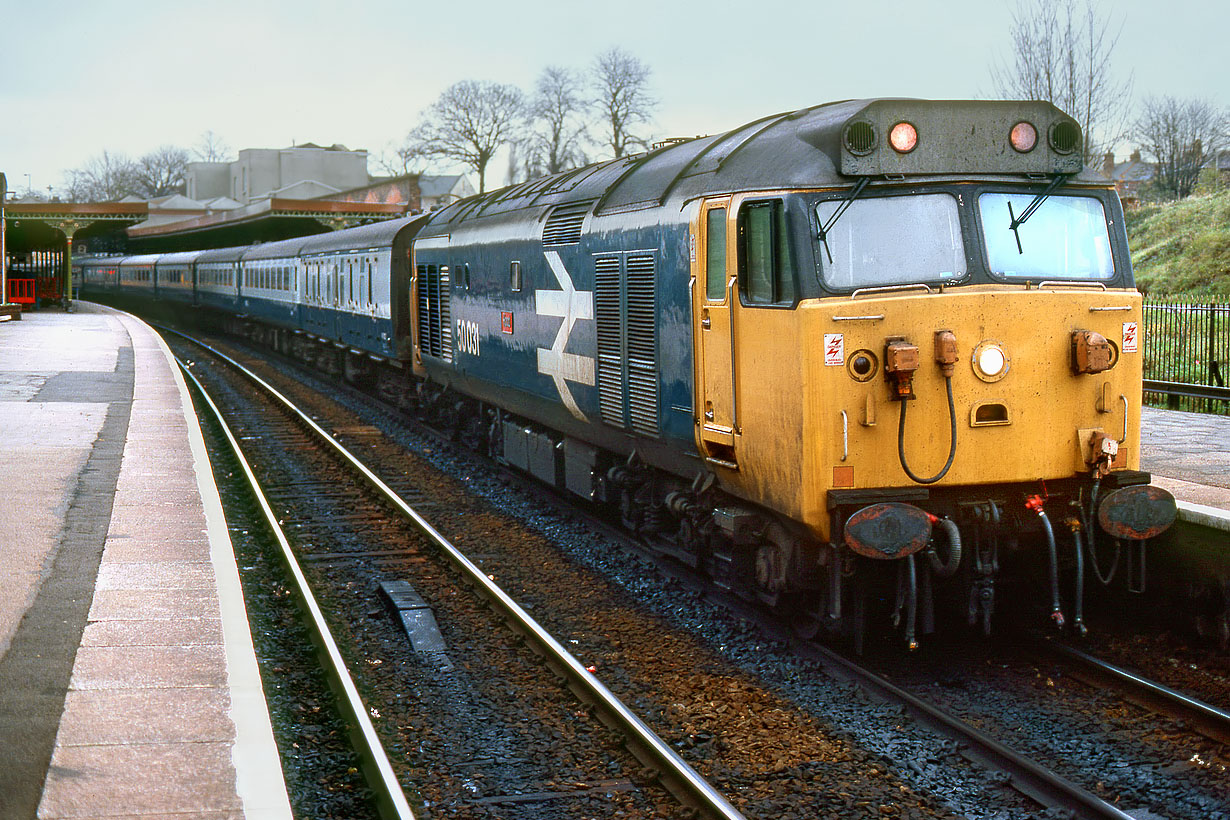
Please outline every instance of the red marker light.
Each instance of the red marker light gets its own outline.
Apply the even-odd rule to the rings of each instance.
[[[1027,122],[1022,121],[1013,126],[1010,135],[1010,143],[1015,150],[1022,153],[1026,153],[1030,151],[1035,147],[1037,140],[1037,132],[1034,126]]]
[[[916,128],[908,122],[900,122],[893,127],[889,136],[889,141],[892,148],[900,153],[909,153],[916,147],[918,140],[918,134]]]

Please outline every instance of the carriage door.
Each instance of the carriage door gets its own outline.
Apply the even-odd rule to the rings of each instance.
[[[697,276],[694,284],[693,305],[699,364],[697,370],[696,405],[699,418],[699,445],[710,462],[732,468],[736,466],[735,442],[738,426],[733,358],[732,288],[733,267],[729,264],[728,221],[730,201],[726,199],[707,202],[702,207],[698,227]]]

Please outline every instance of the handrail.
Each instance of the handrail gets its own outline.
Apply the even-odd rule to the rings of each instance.
[[[854,299],[864,294],[876,294],[883,293],[922,290],[929,294],[936,292],[930,286],[924,283],[912,283],[908,284],[903,284],[862,288],[856,289],[849,298]]]
[[[1040,290],[1048,286],[1057,287],[1096,288],[1102,291],[1107,291],[1106,285],[1101,282],[1094,282],[1070,280],[1046,280],[1041,282],[1037,285],[1037,289]]]
[[[1144,379],[1143,384],[1143,391],[1147,393],[1159,393],[1192,398],[1226,401],[1230,401],[1230,387],[1173,382]]]

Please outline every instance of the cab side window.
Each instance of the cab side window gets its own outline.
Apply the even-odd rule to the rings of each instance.
[[[794,304],[796,292],[787,217],[783,202],[779,200],[747,202],[740,210],[738,226],[739,236],[739,283],[744,302],[751,304]]]

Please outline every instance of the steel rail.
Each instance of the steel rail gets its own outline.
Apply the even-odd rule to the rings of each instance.
[[[1044,767],[930,703],[903,689],[836,652],[815,643],[796,641],[795,646],[801,657],[809,657],[838,674],[852,679],[863,688],[886,700],[901,703],[916,721],[934,731],[964,744],[962,754],[988,768],[1009,774],[1011,786],[1047,808],[1061,808],[1072,812],[1074,817],[1092,820],[1132,820],[1131,816],[1094,794]]]
[[[265,390],[372,484],[387,501],[404,514],[436,545],[466,580],[500,612],[514,630],[521,634],[539,650],[551,666],[564,677],[573,693],[594,707],[602,721],[624,733],[630,751],[653,772],[657,780],[683,803],[709,817],[725,820],[744,820],[743,815],[733,806],[539,624],[379,477],[280,392],[242,364],[207,344],[170,328],[165,328],[201,347],[230,365]]]
[[[1049,640],[1043,640],[1034,643],[1037,649],[1056,655],[1077,666],[1079,672],[1089,675],[1096,684],[1109,684],[1123,689],[1129,698],[1157,712],[1187,722],[1193,729],[1211,739],[1224,744],[1230,744],[1230,713],[1211,705],[1078,650]]]
[[[339,696],[339,704],[355,727],[357,750],[363,762],[366,778],[376,797],[377,807],[383,817],[393,820],[414,820],[414,816],[377,733],[307,580],[271,507],[233,432],[215,402],[186,364],[177,358],[177,363],[199,392],[228,441],[267,523],[279,545],[283,559],[294,582],[300,604],[309,617],[311,633],[325,660],[325,670]]]

